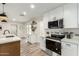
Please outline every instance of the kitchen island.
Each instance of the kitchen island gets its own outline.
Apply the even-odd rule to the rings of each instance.
[[[10,37],[4,38],[0,38],[0,56],[20,56],[20,38],[15,36],[16,37]]]

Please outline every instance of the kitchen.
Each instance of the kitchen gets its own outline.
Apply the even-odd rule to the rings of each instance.
[[[44,18],[43,22],[44,20],[44,26],[45,34],[47,31],[47,36],[46,34],[47,38],[46,36],[45,40],[46,41],[42,40],[43,42],[41,46],[45,47],[46,48],[41,48],[49,54],[49,55],[56,56],[78,56],[79,54],[78,50],[79,51],[78,47],[79,49],[78,45],[79,46],[77,42],[79,42],[79,41],[77,41],[79,37],[78,36],[78,32],[79,28],[78,30],[78,24],[79,20],[77,19],[79,19],[78,14],[79,16],[79,4],[73,3],[75,4],[67,4],[61,5],[61,6],[56,8],[52,11],[51,11],[46,14],[45,13],[43,20]],[[46,42],[46,44],[43,43]]]
[[[28,3],[0,3],[0,7],[3,7],[1,8],[0,9],[0,38],[0,56],[4,55],[11,56],[79,56],[79,15],[78,17],[79,13],[79,4],[77,3],[32,3],[34,4]],[[1,18],[3,15],[8,15],[6,16],[8,17],[4,16],[7,18]],[[3,14],[2,16],[1,14]]]

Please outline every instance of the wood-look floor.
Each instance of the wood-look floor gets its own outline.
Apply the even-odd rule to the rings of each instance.
[[[41,50],[38,43],[30,44],[31,43],[26,43],[25,40],[22,40],[21,43],[21,56],[47,56],[47,54],[45,52]]]

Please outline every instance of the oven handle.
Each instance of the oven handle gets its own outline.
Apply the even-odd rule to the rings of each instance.
[[[48,40],[56,42],[61,43],[61,41],[50,39],[45,39]]]

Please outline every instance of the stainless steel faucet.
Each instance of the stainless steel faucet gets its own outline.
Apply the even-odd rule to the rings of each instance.
[[[8,30],[4,30],[4,34],[3,32],[4,36],[7,31],[10,35],[10,31]]]

